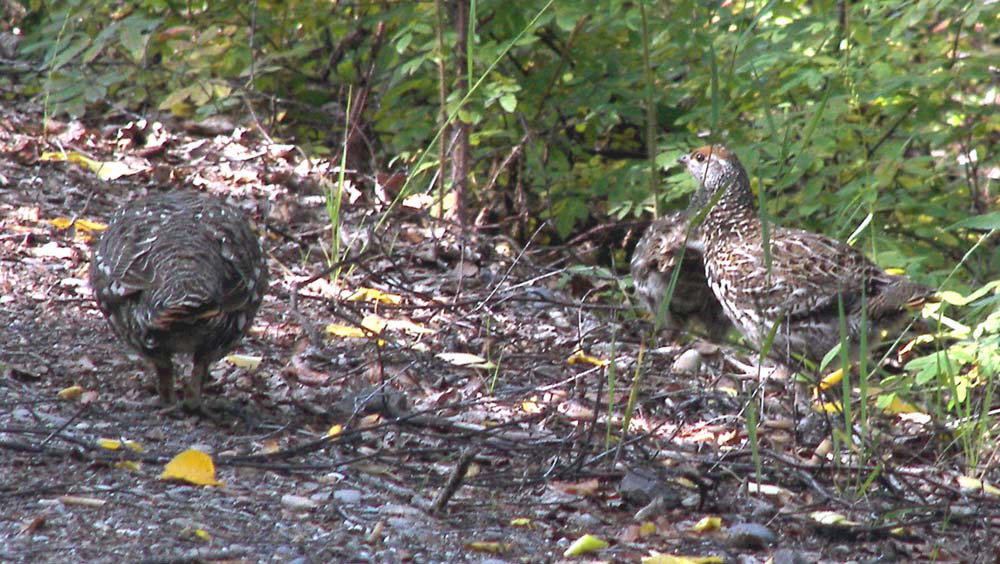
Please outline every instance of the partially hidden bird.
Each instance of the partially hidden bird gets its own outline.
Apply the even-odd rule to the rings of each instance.
[[[910,311],[933,299],[934,290],[902,276],[889,274],[854,248],[822,234],[770,225],[765,254],[765,238],[747,173],[735,154],[719,144],[698,148],[678,158],[698,183],[688,213],[704,215],[697,230],[704,249],[704,265],[707,282],[726,314],[758,352],[764,348],[773,331],[769,357],[790,367],[801,370],[803,359],[816,366],[832,348],[842,341],[840,323],[843,318],[850,354],[856,359],[864,335],[870,352],[884,333],[896,333],[912,315]]]
[[[268,289],[268,268],[259,241],[243,213],[234,207],[214,198],[189,192],[177,192],[153,195],[128,203],[116,212],[93,250],[90,271],[90,282],[97,304],[115,334],[143,357],[155,372],[160,401],[171,406],[177,404],[172,356],[190,353],[193,365],[184,407],[202,409],[202,391],[211,364],[229,352],[247,333]]]
[[[708,285],[703,264],[701,242],[689,229],[690,224],[688,213],[684,211],[676,211],[664,215],[649,224],[635,248],[630,263],[636,297],[644,307],[656,319],[668,295],[671,283],[676,270],[677,280],[665,310],[662,327],[671,335],[694,324],[699,324],[707,336],[716,340],[724,336],[732,326],[724,313],[721,305]]]

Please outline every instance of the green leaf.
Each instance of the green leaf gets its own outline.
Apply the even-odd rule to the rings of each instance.
[[[413,37],[413,34],[409,32],[406,32],[396,41],[395,46],[397,53],[401,54],[405,52],[407,48],[412,41]]]
[[[513,94],[505,94],[499,97],[499,102],[502,108],[508,113],[512,113],[516,110],[517,106],[517,96]]]
[[[968,218],[954,223],[945,229],[952,230],[962,228],[967,228],[979,230],[993,230],[1000,229],[1000,212],[993,212]]]

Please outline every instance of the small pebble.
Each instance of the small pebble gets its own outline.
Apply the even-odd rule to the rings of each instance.
[[[333,499],[340,504],[349,505],[357,505],[362,499],[362,492],[354,489],[341,489],[333,492]]]
[[[702,355],[696,349],[688,349],[674,360],[671,369],[672,372],[680,374],[697,374],[702,364]]]
[[[767,546],[776,542],[778,538],[766,527],[756,523],[740,523],[733,526],[729,529],[730,541],[731,545],[736,548],[754,549],[754,550],[766,548]]]
[[[310,510],[315,508],[319,505],[309,498],[291,494],[282,495],[281,501],[282,505],[291,510],[300,511]]]

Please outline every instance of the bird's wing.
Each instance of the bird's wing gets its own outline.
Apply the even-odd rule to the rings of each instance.
[[[742,291],[747,302],[770,317],[784,316],[790,319],[798,319],[836,312],[841,299],[846,312],[850,312],[861,298],[863,292],[872,292],[871,283],[880,270],[860,252],[838,241],[825,236],[805,231],[779,228],[774,230],[770,239],[770,269],[765,263],[760,240],[751,240],[738,247],[738,253],[743,264]]]

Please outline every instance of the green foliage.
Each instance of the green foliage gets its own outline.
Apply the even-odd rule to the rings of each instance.
[[[941,334],[950,340],[947,347],[910,361],[906,367],[913,375],[913,385],[930,396],[928,402],[943,419],[959,421],[954,430],[955,441],[962,447],[970,467],[976,467],[982,458],[991,454],[995,447],[994,423],[988,416],[993,406],[1000,367],[1000,280],[994,280],[971,294],[964,296],[955,292],[945,292],[934,316],[942,326]],[[947,316],[956,305],[966,318],[977,320],[973,326]]]
[[[21,53],[28,56],[40,55],[45,62],[43,86],[47,102],[60,111],[81,115],[88,106],[104,101],[110,94],[114,94],[133,78],[132,74],[117,63],[138,65],[141,61],[150,34],[160,23],[158,18],[137,12],[120,18],[103,27],[99,23],[112,16],[107,10],[108,6],[101,6],[91,12],[89,18],[79,18],[83,3],[69,2],[47,14],[42,24],[34,28],[27,41],[21,47]]]
[[[597,12],[589,2],[508,2],[480,0],[474,6],[469,74],[484,81],[465,99],[448,84],[448,110],[473,127],[473,185],[482,185],[516,145],[524,152],[497,177],[500,193],[520,183],[539,219],[551,219],[559,238],[610,214],[619,219],[653,210],[645,133],[648,85],[655,91],[654,126],[666,154],[697,144],[696,132],[734,147],[757,178],[771,214],[788,222],[846,237],[866,215],[873,214],[872,250],[892,252],[895,240],[919,241],[926,268],[942,271],[957,258],[936,240],[938,224],[959,221],[968,209],[983,209],[974,192],[984,180],[972,177],[980,165],[960,167],[954,157],[974,151],[983,159],[1000,126],[1000,118],[986,101],[997,49],[991,42],[1000,7],[974,2],[850,2],[841,20],[840,2],[646,3],[648,25],[644,35],[639,3],[610,0]],[[43,61],[42,84],[54,113],[84,114],[88,108],[111,102],[132,107],[157,107],[197,118],[228,110],[248,99],[267,110],[280,99],[274,119],[303,144],[340,145],[329,133],[338,129],[349,87],[370,92],[363,119],[375,145],[374,163],[413,162],[438,130],[434,3],[338,4],[310,1],[239,3],[227,1],[181,6],[155,1],[119,5],[69,0],[38,12],[23,51]],[[669,180],[661,198],[665,208],[681,207],[690,185]],[[648,46],[651,85],[642,65],[642,45]],[[445,45],[453,45],[456,35],[446,28]],[[471,194],[487,205],[494,194]],[[889,254],[898,266],[906,256]]]

